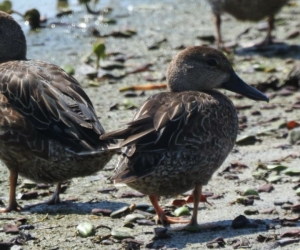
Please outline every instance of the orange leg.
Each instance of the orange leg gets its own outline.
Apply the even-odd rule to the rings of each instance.
[[[153,195],[150,195],[148,196],[156,212],[156,217],[157,215],[159,221],[164,225],[167,223],[169,224],[180,223],[188,223],[189,221],[190,220],[186,220],[179,218],[177,218],[166,216],[162,208],[159,206],[158,201],[158,197]]]
[[[194,201],[194,205],[192,217],[188,224],[182,227],[173,228],[170,230],[177,231],[184,230],[193,232],[205,229],[208,229],[213,227],[213,225],[199,225],[197,221],[197,219],[199,203],[201,199],[201,197],[204,197],[201,195],[202,189],[202,185],[198,184],[197,183],[193,192]]]
[[[5,212],[9,212],[13,210],[18,211],[19,211],[22,209],[18,204],[16,201],[16,188],[18,176],[18,171],[14,169],[10,169],[10,179],[9,177],[10,185],[9,202],[9,204],[7,208],[4,208],[0,209],[0,213]]]

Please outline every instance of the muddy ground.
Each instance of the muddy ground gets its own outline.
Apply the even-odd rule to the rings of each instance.
[[[204,189],[207,194],[211,193],[219,199],[208,198],[212,206],[201,203],[198,216],[199,223],[211,223],[216,226],[213,230],[205,230],[196,233],[184,232],[168,232],[170,238],[154,240],[154,228],[163,226],[133,224],[133,238],[141,243],[141,249],[206,249],[208,242],[218,237],[223,237],[225,244],[222,249],[234,249],[235,240],[242,242],[241,248],[260,249],[300,249],[299,239],[299,214],[291,210],[291,206],[300,202],[296,192],[297,186],[300,182],[299,176],[290,176],[282,172],[278,174],[281,179],[271,185],[275,188],[270,192],[261,192],[251,205],[246,206],[238,202],[237,197],[247,189],[257,189],[269,181],[269,177],[276,175],[276,171],[264,171],[258,179],[253,176],[259,165],[273,165],[278,163],[296,170],[300,169],[300,145],[290,145],[287,139],[288,131],[285,126],[287,121],[300,121],[298,85],[287,85],[288,74],[300,58],[299,36],[300,18],[300,1],[296,0],[289,6],[284,7],[278,15],[274,35],[282,43],[261,51],[243,48],[264,38],[265,31],[258,29],[265,26],[261,23],[239,22],[228,15],[224,15],[222,28],[225,42],[237,42],[235,53],[228,54],[237,73],[248,83],[259,86],[271,98],[269,103],[260,103],[226,92],[237,106],[241,125],[240,136],[253,136],[255,141],[248,140],[244,145],[238,144]],[[118,1],[111,1],[108,5],[114,9],[107,17],[115,19],[117,23],[113,25],[105,25],[98,21],[98,16],[88,15],[83,7],[76,6],[74,14],[60,19],[49,16],[48,25],[52,22],[61,22],[66,25],[57,25],[41,29],[37,32],[33,32],[17,17],[25,31],[28,43],[28,58],[45,60],[62,66],[68,64],[75,68],[75,77],[85,86],[85,90],[92,99],[102,124],[109,131],[122,127],[125,122],[130,121],[135,109],[128,109],[128,106],[139,106],[147,97],[158,91],[136,92],[136,97],[128,97],[119,92],[120,88],[132,85],[149,83],[149,78],[156,83],[163,83],[167,66],[172,57],[184,47],[210,43],[197,37],[211,37],[215,32],[209,7],[205,1],[166,1],[132,1],[122,4]],[[20,249],[139,249],[138,246],[129,248],[123,243],[109,236],[110,230],[124,225],[124,217],[116,219],[104,216],[90,214],[93,208],[109,209],[113,211],[133,203],[151,205],[147,197],[120,198],[127,192],[137,193],[123,185],[117,185],[116,189],[105,194],[97,191],[115,186],[109,179],[116,162],[116,156],[105,168],[94,176],[72,179],[61,197],[65,200],[73,200],[54,206],[40,205],[25,211],[0,214],[0,241],[8,242],[15,237],[29,234],[34,238],[26,241]],[[121,75],[126,71],[151,63],[151,71],[128,75],[121,79],[113,79],[96,82],[87,79],[82,68],[87,57],[91,52],[92,45],[97,39],[92,34],[91,27],[96,28],[102,36],[116,30],[135,29],[137,34],[129,38],[118,38],[110,36],[105,38],[107,53],[119,52],[124,54],[126,68],[109,71],[115,76]],[[25,200],[18,200],[19,204],[24,206],[48,199],[56,186],[39,190],[37,186],[30,188],[24,187],[25,178],[19,177],[17,193],[23,193],[36,190],[39,194],[37,199]],[[8,195],[8,171],[1,162],[0,173],[0,200],[7,205]],[[33,225],[17,234],[6,234],[1,228],[7,224],[16,224],[15,218],[27,218],[26,225]],[[76,228],[79,223],[88,221],[96,227],[96,235],[85,238],[76,235]],[[243,228],[233,229],[231,224],[238,215],[244,215],[249,219],[250,223]],[[235,162],[246,165],[237,172],[223,172]],[[160,204],[165,205],[177,197],[161,197]],[[245,215],[244,212],[250,209],[259,211],[252,215]],[[249,28],[249,32],[237,39],[235,38]],[[88,27],[77,28],[76,25],[83,23]],[[104,7],[101,3],[93,7],[99,9]],[[293,234],[288,235],[283,233],[294,229]],[[261,213],[267,209],[273,209],[271,213]],[[296,34],[294,38],[286,39],[292,33]],[[103,242],[102,236],[108,236]]]

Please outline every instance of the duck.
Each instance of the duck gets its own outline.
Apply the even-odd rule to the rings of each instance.
[[[19,175],[38,183],[57,183],[56,189],[48,204],[56,204],[60,202],[61,183],[75,177],[80,177],[93,174],[100,170],[107,164],[114,154],[114,150],[108,148],[116,142],[112,140],[103,140],[99,138],[105,131],[98,119],[93,105],[90,99],[76,79],[69,75],[61,68],[53,64],[37,60],[29,60],[26,56],[27,48],[25,36],[19,24],[8,13],[0,12],[0,130],[0,159],[8,168],[10,175],[9,180],[10,186],[8,207],[0,209],[0,212],[18,211],[22,209],[16,201],[16,186]]]
[[[254,22],[259,21],[266,17],[267,17],[268,21],[268,27],[267,34],[264,40],[256,45],[263,46],[272,44],[272,38],[271,33],[274,28],[275,14],[279,12],[282,7],[289,1],[287,0],[262,0],[264,1],[256,0],[207,0],[212,9],[217,35],[217,44],[219,47],[223,44],[221,32],[221,14],[225,12],[233,16],[237,19],[243,21],[252,21]]]
[[[170,63],[167,72],[167,83],[169,91],[155,94],[149,97],[137,110],[131,122],[127,123],[126,127],[100,135],[102,139],[123,139],[118,146],[122,151],[112,177],[115,183],[125,183],[130,187],[148,196],[155,210],[157,222],[164,224],[179,223],[187,224],[184,228],[192,227],[197,228],[202,226],[197,224],[198,205],[202,195],[202,186],[207,184],[216,170],[220,167],[234,146],[238,131],[238,119],[235,107],[231,100],[215,88],[221,88],[235,92],[257,101],[268,101],[268,97],[253,87],[245,83],[235,72],[224,54],[213,48],[201,46],[193,46],[185,49],[175,56]],[[159,205],[158,196],[174,196],[192,190],[194,207],[191,220],[167,216]]]

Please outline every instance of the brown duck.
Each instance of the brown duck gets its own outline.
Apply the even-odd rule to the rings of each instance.
[[[234,146],[238,131],[238,119],[234,105],[227,97],[213,88],[222,88],[236,92],[254,100],[268,101],[267,97],[259,91],[243,82],[235,73],[226,57],[219,51],[206,47],[197,46],[187,48],[172,59],[167,72],[167,79],[170,92],[159,93],[149,97],[137,111],[132,121],[127,124],[127,128],[101,135],[101,139],[109,139],[120,138],[124,139],[120,145],[123,149],[113,177],[116,182],[124,182],[130,187],[148,195],[161,222],[175,223],[187,221],[166,216],[158,203],[158,196],[177,195],[194,188],[194,208],[192,218],[188,225],[197,226],[197,215],[202,186],[207,184],[213,174],[222,164]]]
[[[40,61],[26,59],[26,40],[21,28],[10,15],[0,11],[0,126],[0,158],[6,165],[10,172],[10,191],[8,207],[0,210],[1,213],[20,209],[16,201],[15,195],[17,179],[19,174],[36,182],[47,183],[58,183],[56,191],[49,203],[59,203],[60,183],[71,178],[89,175],[101,170],[111,158],[114,152],[107,150],[112,140],[99,141],[99,136],[105,132],[98,120],[91,101],[76,80],[56,65]]]
[[[210,5],[211,5],[214,16],[214,18],[217,34],[217,44],[220,45],[222,44],[221,28],[221,17],[220,17],[223,12],[226,12],[233,16],[239,20],[247,21],[257,21],[261,20],[266,17],[268,17],[268,26],[267,35],[263,42],[258,45],[267,45],[272,43],[271,33],[274,28],[274,17],[277,12],[289,1],[287,0],[207,0]]]

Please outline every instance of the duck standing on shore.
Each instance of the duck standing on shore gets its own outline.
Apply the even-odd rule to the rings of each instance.
[[[254,100],[268,101],[267,97],[256,89],[248,85],[237,76],[226,57],[221,52],[207,47],[198,46],[187,48],[173,58],[167,72],[167,81],[170,92],[159,93],[149,97],[137,111],[132,121],[127,124],[127,128],[107,133],[101,136],[102,139],[124,139],[119,146],[123,147],[122,154],[119,158],[118,164],[112,177],[116,183],[121,182],[125,183],[130,187],[148,195],[152,204],[161,223],[185,223],[189,222],[189,226],[198,226],[197,222],[198,204],[201,197],[202,186],[207,184],[213,174],[222,164],[234,146],[238,131],[238,120],[236,110],[230,99],[213,88],[223,88],[243,95]],[[158,196],[177,195],[194,188],[194,206],[192,219],[188,221],[166,216],[164,212],[158,203]]]
[[[57,189],[48,204],[59,203],[59,195],[62,182],[74,177],[78,177],[90,175],[102,169],[115,152],[107,150],[113,140],[100,141],[99,137],[103,134],[104,130],[98,119],[91,101],[77,81],[56,65],[40,61],[26,59],[26,40],[22,29],[12,17],[4,12],[0,12],[0,150],[0,158],[6,165],[10,172],[10,191],[8,208],[0,209],[0,213],[21,209],[16,200],[15,194],[18,174],[39,183],[57,183]]]
[[[268,18],[268,26],[267,35],[265,39],[258,45],[268,45],[272,43],[271,33],[274,28],[274,17],[277,12],[289,1],[287,0],[207,0],[211,6],[214,16],[214,20],[216,28],[217,36],[217,43],[219,47],[222,43],[221,26],[221,14],[225,12],[235,17],[236,19],[244,21],[259,21],[266,17]]]

